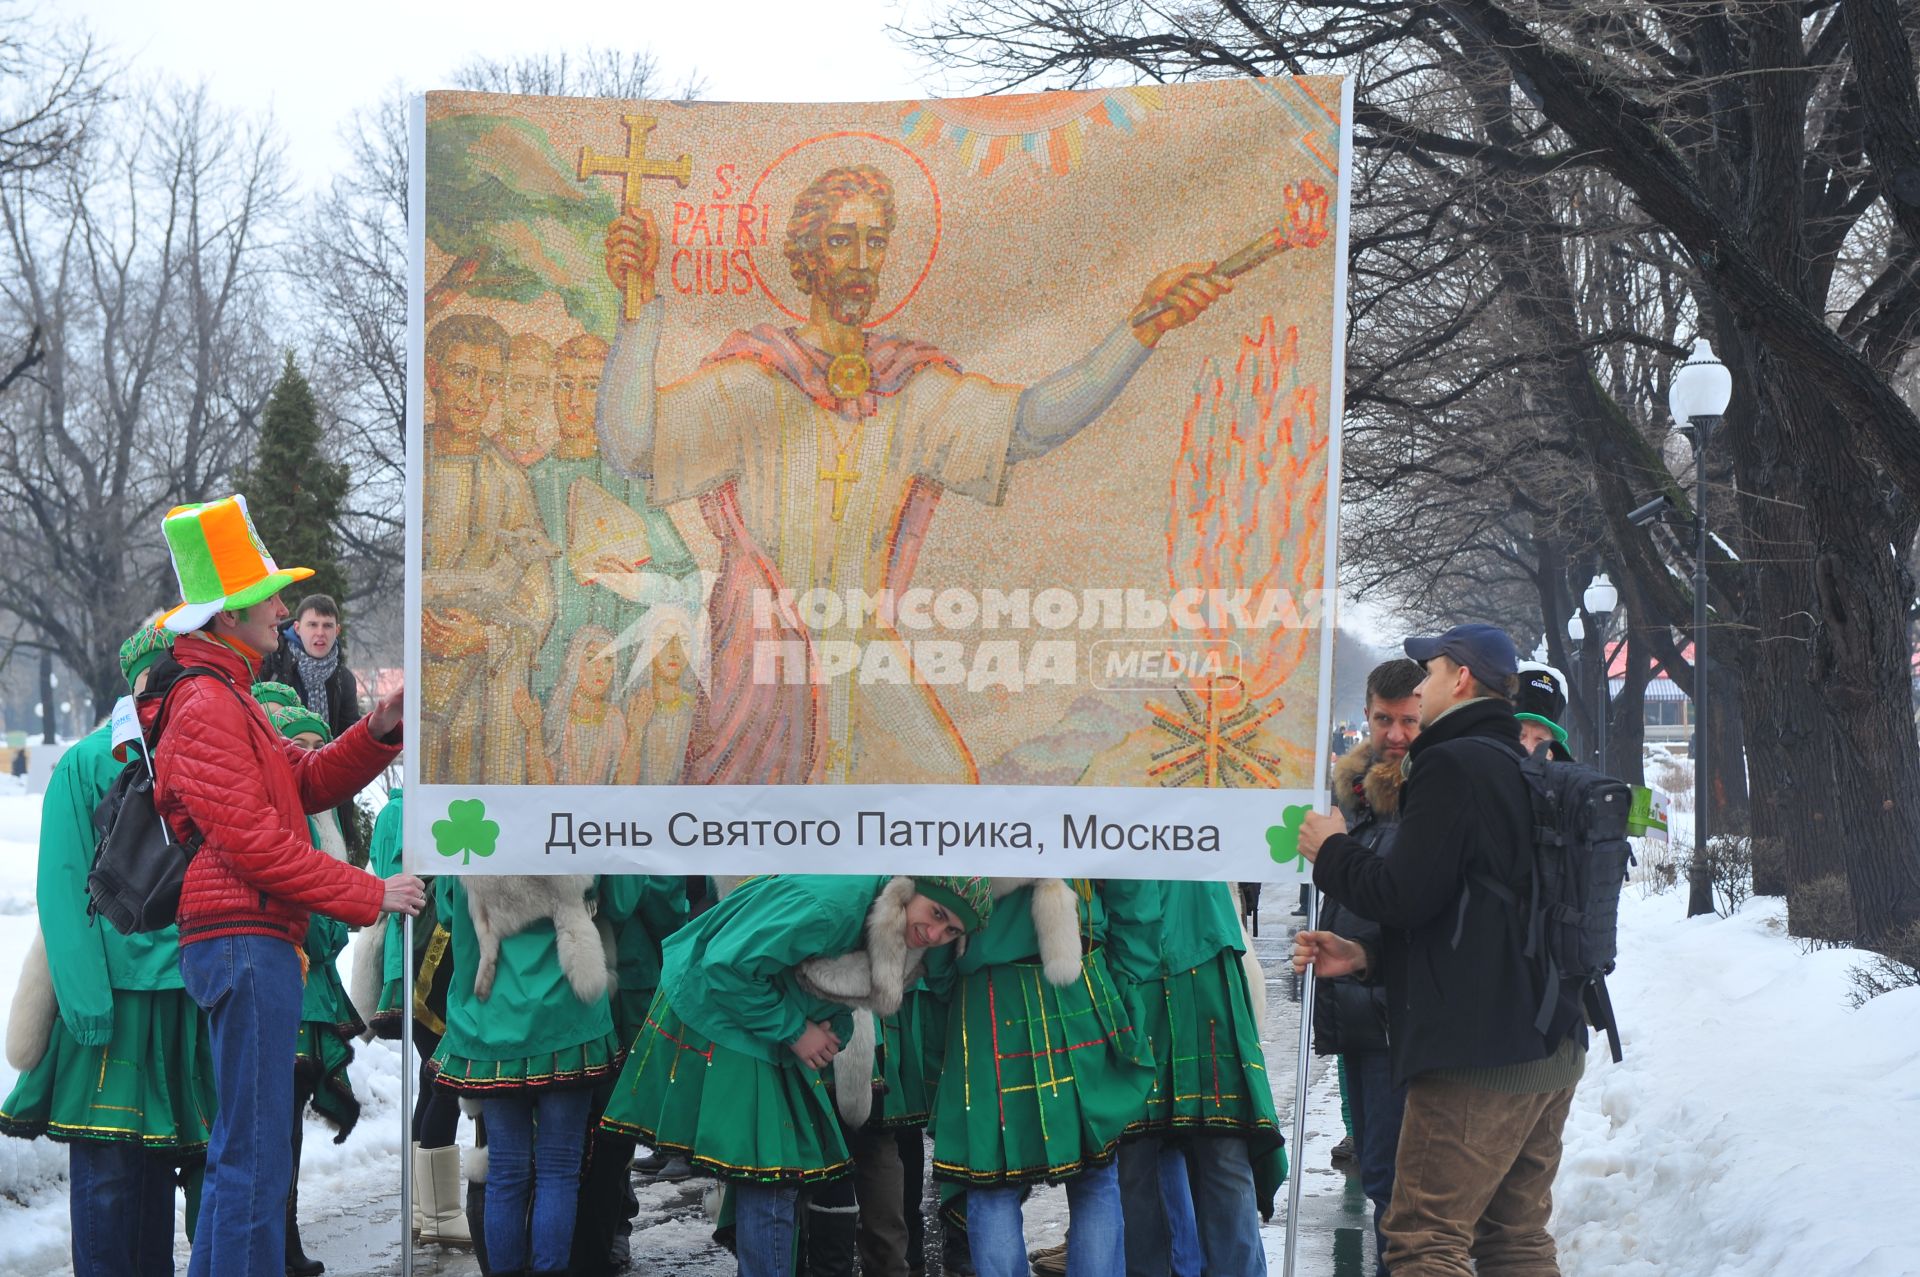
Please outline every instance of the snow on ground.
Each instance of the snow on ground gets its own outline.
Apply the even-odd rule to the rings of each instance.
[[[1568,1277],[1844,1273],[1852,1277],[1904,1277],[1916,1269],[1904,1214],[1911,1209],[1911,1149],[1920,1146],[1920,988],[1886,995],[1855,1012],[1846,1004],[1848,951],[1801,953],[1787,935],[1780,901],[1754,900],[1732,918],[1684,919],[1684,893],[1644,896],[1636,886],[1623,898],[1620,971],[1610,983],[1625,1034],[1626,1062],[1615,1066],[1597,1044],[1570,1117],[1554,1225]],[[366,1108],[359,1128],[343,1146],[316,1120],[307,1124],[301,1210],[310,1248],[341,1275],[397,1272],[400,1064],[397,1043],[359,1045],[351,1076]],[[58,1145],[0,1138],[0,1277],[54,1277],[67,1272],[66,1154]],[[0,1002],[10,1002],[14,976],[31,939],[39,799],[0,785]],[[643,1272],[716,1275],[732,1268],[710,1244],[692,1186],[646,1186],[634,1244]],[[1325,1169],[1339,1126],[1333,1074],[1316,1063],[1302,1168],[1307,1234],[1298,1271],[1304,1277],[1334,1272],[1323,1224],[1350,1194],[1346,1178]],[[1278,1111],[1291,1128],[1294,1023],[1283,962],[1288,903],[1270,892],[1260,942],[1276,1013],[1267,1038]],[[1048,1188],[1027,1207],[1030,1244],[1057,1242],[1064,1228],[1064,1193]],[[472,1273],[470,1260],[426,1256],[419,1273]],[[1285,1233],[1277,1222],[1262,1230],[1277,1275]],[[0,1061],[0,1094],[11,1089],[16,1073]],[[1355,1251],[1340,1271],[1361,1271]]]
[[[1631,889],[1623,901],[1620,970],[1610,982],[1627,1058],[1617,1066],[1597,1048],[1574,1101],[1554,1220],[1566,1273],[1637,1277],[1678,1273],[1741,1277],[1769,1274],[1847,1274],[1851,1277],[1908,1277],[1918,1266],[1907,1212],[1913,1210],[1913,1149],[1920,1146],[1920,988],[1882,995],[1855,1012],[1846,1004],[1847,972],[1859,957],[1845,950],[1802,954],[1787,936],[1783,901],[1754,899],[1733,917],[1684,920],[1684,892],[1641,899]]]

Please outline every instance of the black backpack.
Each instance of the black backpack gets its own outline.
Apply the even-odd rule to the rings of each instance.
[[[168,655],[153,664],[149,682],[154,688],[140,697],[158,696],[161,704],[151,733],[143,732],[141,755],[127,763],[92,813],[97,845],[88,878],[89,912],[103,917],[123,935],[161,930],[174,924],[187,867],[203,841],[197,830],[184,840],[178,839],[155,808],[155,777],[151,757],[163,730],[170,694],[179,684],[198,676],[215,677],[232,689],[228,678],[213,669],[181,666]]]
[[[1535,1019],[1536,1031],[1548,1033],[1566,996],[1583,1008],[1593,1026],[1608,1033],[1613,1060],[1622,1060],[1619,1032],[1604,979],[1616,963],[1619,900],[1633,857],[1627,834],[1631,787],[1584,764],[1549,760],[1543,750],[1520,761],[1520,770],[1528,786],[1533,814],[1533,855],[1530,861],[1531,898],[1524,903],[1502,882],[1479,873],[1469,880],[1527,916],[1525,955],[1540,965],[1542,995]],[[1466,902],[1464,895],[1453,943],[1459,943]]]

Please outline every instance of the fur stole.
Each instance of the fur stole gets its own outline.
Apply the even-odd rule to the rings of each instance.
[[[874,1066],[877,1049],[877,1024],[874,1014],[865,1010],[854,1010],[852,1037],[832,1060],[836,1106],[842,1120],[849,1129],[857,1130],[865,1125],[871,1116],[874,1097]]]
[[[9,1064],[21,1073],[29,1072],[44,1058],[58,1012],[43,933],[37,928],[22,966],[8,1021],[6,1036],[6,1057]]]
[[[384,949],[387,930],[385,915],[372,926],[362,930],[355,951],[349,986],[349,999],[364,1025],[371,1025],[377,1011],[384,984]],[[403,978],[401,993],[403,1003],[411,1003],[412,993]],[[373,1033],[370,1027],[362,1030],[361,1041],[372,1041]]]
[[[558,960],[578,1000],[589,1003],[608,993],[609,973],[605,948],[586,895],[595,881],[592,875],[539,876],[471,876],[464,885],[480,951],[472,987],[476,997],[483,1001],[490,997],[497,968],[501,941],[541,919],[551,919],[555,926]]]
[[[1256,951],[1255,940],[1248,923],[1248,915],[1239,885],[1235,885],[1236,900],[1241,903],[1240,924],[1244,948],[1240,959],[1247,984],[1257,1035],[1264,1037],[1268,1009],[1265,973]]]
[[[1068,880],[1053,878],[995,878],[991,880],[991,893],[996,901],[1023,887],[1032,887],[1030,910],[1044,973],[1049,983],[1066,988],[1081,977],[1083,956],[1078,893]]]
[[[1401,763],[1376,761],[1370,745],[1363,741],[1340,759],[1335,765],[1331,785],[1336,802],[1351,825],[1364,804],[1379,820],[1392,821],[1398,819],[1403,775]]]
[[[911,876],[901,875],[891,878],[874,899],[864,925],[864,947],[842,955],[808,959],[796,969],[800,984],[816,996],[858,1009],[889,1016],[900,1008],[906,987],[918,979],[923,969],[924,950],[910,948],[906,942],[906,910],[917,892]]]

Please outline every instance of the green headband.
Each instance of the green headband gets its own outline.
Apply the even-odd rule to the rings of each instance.
[[[317,714],[303,706],[292,706],[276,703],[264,703],[264,708],[273,726],[289,739],[308,733],[319,735],[323,741],[331,741],[332,734],[328,724]]]
[[[252,684],[251,693],[255,700],[264,706],[278,705],[293,708],[304,708],[304,701],[296,689],[285,683],[274,681],[263,681]]]
[[[981,877],[943,876],[912,876],[916,891],[947,908],[962,922],[968,932],[977,931],[984,927],[992,911],[993,903],[989,880]]]
[[[172,633],[153,625],[141,627],[120,646],[119,661],[125,678],[130,688],[136,678],[170,650],[174,637]]]
[[[1552,732],[1558,742],[1563,746],[1567,743],[1568,735],[1566,729],[1559,724],[1543,716],[1531,713],[1519,712],[1514,715],[1516,719],[1533,722],[1546,727]]]

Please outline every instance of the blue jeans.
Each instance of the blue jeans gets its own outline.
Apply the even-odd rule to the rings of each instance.
[[[1197,1136],[1184,1142],[1195,1211],[1207,1277],[1264,1277],[1267,1272],[1264,1249],[1260,1237],[1260,1217],[1248,1145],[1244,1139],[1225,1135]]]
[[[234,936],[181,945],[180,962],[185,990],[207,1014],[219,1108],[211,1128],[204,1189],[188,1275],[192,1277],[284,1277],[286,1204],[291,1180],[294,1062],[302,993],[299,955],[288,941],[262,936]]]
[[[496,1272],[563,1271],[569,1265],[588,1122],[593,1100],[591,1087],[527,1090],[483,1096],[482,1105],[488,1133],[489,1160],[485,1194],[485,1232],[489,1262]]]
[[[746,1182],[729,1183],[735,1206],[735,1250],[739,1277],[791,1277],[794,1271],[798,1189],[790,1185],[768,1185]]]
[[[173,1277],[174,1203],[175,1173],[174,1154],[149,1153],[138,1143],[80,1140],[70,1144],[70,1212],[74,1277]]]
[[[1264,1277],[1266,1270],[1254,1183],[1247,1145],[1243,1139],[1222,1135],[1194,1135],[1170,1144],[1157,1136],[1141,1139],[1122,1146],[1121,1175],[1127,1220],[1125,1270],[1129,1277],[1161,1277],[1170,1272],[1184,1272],[1178,1225],[1172,1223],[1166,1200],[1165,1157],[1183,1155],[1185,1178],[1190,1191],[1189,1218],[1196,1223],[1206,1277]]]
[[[1377,1255],[1384,1257],[1386,1248],[1381,1223],[1392,1195],[1398,1141],[1406,1099],[1406,1087],[1393,1084],[1390,1052],[1383,1050],[1345,1053],[1356,1150],[1363,1190],[1373,1205]],[[1388,1271],[1382,1257],[1377,1271],[1382,1275]]]
[[[1084,1171],[1065,1182],[1069,1209],[1068,1277],[1110,1277],[1124,1270],[1124,1231],[1117,1165],[1112,1164]],[[971,1188],[967,1192],[968,1234],[973,1261],[979,1277],[1031,1277],[1022,1225],[1022,1188]]]
[[[1184,1153],[1178,1148],[1163,1147],[1159,1159],[1159,1176],[1162,1201],[1170,1231],[1170,1270],[1172,1277],[1203,1277],[1204,1258],[1200,1245],[1191,1186]],[[1123,1202],[1125,1193],[1123,1176]]]

